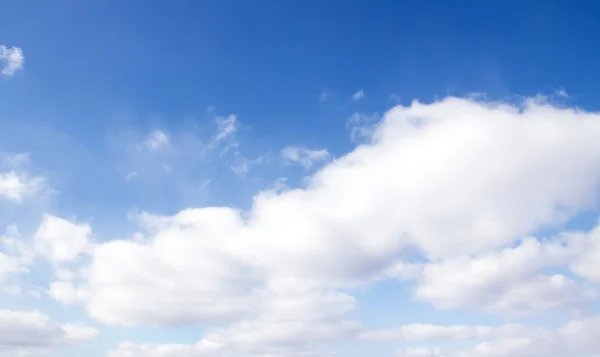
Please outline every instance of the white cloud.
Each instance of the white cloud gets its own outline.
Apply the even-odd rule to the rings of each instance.
[[[288,146],[282,149],[280,154],[282,158],[286,161],[300,164],[302,166],[306,169],[311,168],[316,162],[329,160],[331,157],[329,153],[326,149],[319,149],[315,150],[303,147],[293,146]]]
[[[0,252],[0,283],[3,283],[9,277],[15,275],[21,274],[26,272],[27,270],[19,257],[13,256]]]
[[[380,119],[376,113],[369,115],[362,113],[354,112],[348,119],[346,126],[350,131],[350,137],[353,142],[358,143],[369,141]]]
[[[31,177],[24,173],[20,173],[13,171],[8,172],[0,172],[0,198],[4,198],[19,203],[24,199],[32,196],[41,191],[45,184],[45,179],[42,177]]]
[[[23,242],[21,242],[20,234],[16,225],[10,225],[7,228],[5,233],[0,238],[0,288],[4,289],[6,292],[19,294],[21,290],[19,286],[2,286],[12,277],[21,275],[28,272],[28,268],[34,257]]]
[[[403,350],[399,350],[396,355],[398,357],[444,357],[439,348],[436,347],[432,348],[408,348]]]
[[[364,90],[362,89],[352,95],[352,99],[355,101],[357,101],[365,97],[366,94]]]
[[[12,76],[19,70],[23,70],[24,57],[22,49],[17,47],[8,47],[5,45],[0,45],[0,74],[7,76]]]
[[[217,143],[222,141],[233,136],[237,130],[238,122],[236,115],[231,114],[224,117],[216,117],[216,123],[218,128],[217,132],[213,138],[213,142]]]
[[[83,299],[83,291],[76,288],[71,282],[65,281],[55,281],[50,284],[48,295],[57,301],[65,305],[69,305],[75,302]]]
[[[151,152],[156,152],[168,146],[169,144],[169,136],[163,131],[157,129],[152,131],[151,131],[143,142],[137,145],[137,150],[147,150]]]
[[[91,252],[93,245],[91,238],[92,230],[88,224],[78,224],[65,219],[48,214],[45,214],[41,223],[35,234],[34,239],[35,248],[38,254],[46,257],[51,261],[56,264],[74,261],[83,254]]]
[[[46,352],[51,348],[76,342],[89,340],[94,338],[99,334],[97,330],[93,328],[75,324],[60,324],[52,320],[47,316],[37,311],[20,311],[0,310],[0,356],[31,356],[42,352]]]
[[[424,265],[415,292],[417,299],[426,301],[441,309],[452,309],[463,308],[477,309],[507,317],[517,317],[536,314],[552,308],[565,306],[578,307],[596,297],[595,291],[584,288],[574,281],[560,274],[540,274],[542,268],[567,265],[574,257],[577,252],[564,246],[560,242],[542,243],[531,237],[516,247],[473,257],[460,257]]]
[[[132,325],[230,324],[208,333],[197,346],[123,345],[129,355],[164,356],[172,348],[195,356],[198,348],[225,348],[250,354],[293,355],[294,351],[311,353],[301,341],[315,345],[353,333],[356,325],[344,316],[352,309],[351,298],[335,290],[372,281],[402,262],[410,251],[422,254],[424,263],[407,274],[416,280],[415,295],[441,308],[479,310],[492,313],[519,312],[528,309],[538,312],[560,306],[574,306],[587,300],[587,291],[578,283],[551,271],[583,256],[574,244],[520,240],[542,228],[561,224],[579,210],[590,207],[596,200],[600,182],[600,115],[553,107],[547,104],[529,101],[521,107],[450,98],[440,102],[397,107],[388,112],[374,129],[370,142],[335,160],[309,178],[304,188],[263,191],[256,195],[250,210],[243,212],[230,207],[189,208],[171,216],[142,215],[144,240],[119,239],[94,245],[84,284],[62,286],[63,301],[76,296],[94,318],[109,324]],[[595,266],[582,260],[573,268],[585,277]],[[314,317],[336,308],[342,309],[323,319]]]
[[[581,233],[575,233],[567,235],[567,239],[570,245],[575,247],[579,253],[576,258],[572,263],[571,268],[573,272],[596,283],[600,283],[600,223],[596,228],[587,234]]]
[[[527,330],[525,326],[517,324],[511,324],[499,326],[471,325],[448,325],[416,324],[409,324],[396,329],[376,330],[369,330],[363,331],[360,335],[360,340],[375,342],[385,342],[396,341],[400,342],[423,341],[457,341],[478,340],[494,338],[508,338],[517,336]]]
[[[558,329],[552,329],[537,327],[529,327],[518,325],[512,327],[486,328],[489,332],[475,337],[484,340],[469,348],[460,347],[446,348],[443,355],[439,349],[420,348],[406,351],[400,351],[399,356],[482,357],[524,357],[535,356],[544,357],[548,356],[557,357],[592,356],[600,350],[600,343],[597,337],[600,332],[600,317],[592,317],[573,321]],[[439,330],[445,328],[440,326]]]
[[[133,357],[152,356],[198,356],[221,355],[229,353],[241,353],[245,355],[260,356],[310,356],[325,355],[324,351],[328,351],[330,342],[353,336],[360,327],[357,323],[343,320],[344,314],[352,309],[355,303],[353,298],[345,294],[328,292],[321,292],[302,295],[284,296],[269,296],[264,305],[264,310],[258,319],[242,321],[226,328],[218,329],[210,332],[194,345],[160,345],[123,343],[108,356],[129,356]]]

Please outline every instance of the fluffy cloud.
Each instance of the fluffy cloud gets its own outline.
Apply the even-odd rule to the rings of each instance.
[[[307,169],[311,168],[316,162],[329,160],[330,156],[329,152],[325,149],[320,149],[316,150],[310,149],[304,147],[292,146],[288,146],[282,149],[280,154],[283,159],[288,162],[298,163],[302,166]]]
[[[560,274],[541,274],[540,269],[567,265],[580,251],[579,247],[566,246],[561,241],[541,242],[533,238],[528,238],[516,247],[472,257],[459,257],[424,265],[416,276],[418,283],[414,293],[417,299],[427,301],[440,309],[473,308],[507,317],[531,315],[559,306],[578,306],[596,297],[595,291],[584,288],[574,281]]]
[[[11,171],[9,172],[0,172],[0,198],[4,198],[19,203],[25,198],[32,196],[39,192],[44,186],[45,180],[41,177],[31,177],[24,173],[19,173],[15,171]]]
[[[78,224],[62,218],[46,214],[35,234],[34,239],[35,248],[38,254],[44,256],[54,263],[57,264],[74,261],[82,254],[91,251],[92,247],[91,235],[92,233],[91,227],[87,224]]]
[[[559,307],[578,307],[595,296],[592,289],[555,270],[570,266],[579,275],[593,281],[598,243],[594,233],[542,241],[526,237],[542,228],[562,224],[577,212],[595,204],[600,183],[600,115],[555,107],[533,99],[519,106],[450,98],[431,104],[416,103],[391,109],[373,129],[370,142],[331,162],[309,178],[304,188],[263,191],[256,195],[248,212],[228,207],[189,208],[171,216],[140,215],[141,228],[135,240],[121,239],[90,245],[89,227],[80,227],[68,234],[48,234],[42,241],[62,241],[50,237],[69,236],[68,249],[42,249],[54,261],[70,261],[83,252],[91,253],[83,282],[53,282],[49,294],[64,303],[81,302],[93,317],[107,324],[166,326],[188,324],[228,324],[207,334],[195,345],[122,345],[112,356],[137,356],[202,355],[218,351],[270,356],[317,355],[326,350],[330,341],[355,335],[360,326],[347,318],[355,300],[339,290],[395,274],[415,281],[415,297],[443,309],[472,309],[506,316],[540,312]],[[229,125],[236,121],[223,122],[221,133],[232,133]],[[476,333],[455,328],[465,336]],[[405,259],[418,258],[419,264]]]
[[[1,286],[5,283],[12,277],[21,275],[28,272],[28,268],[32,261],[34,256],[30,250],[21,240],[20,234],[16,225],[7,226],[6,232],[0,236],[0,288],[6,289],[8,288]],[[17,287],[8,287],[9,290],[13,290],[16,292],[20,292],[20,287],[16,286]]]
[[[72,324],[60,324],[52,320],[47,316],[37,311],[22,311],[0,310],[0,356],[28,356],[48,351],[49,348],[87,340],[94,338],[99,333],[96,329],[80,325]]]
[[[13,256],[0,252],[0,284],[7,280],[8,277],[26,272],[27,270],[25,266],[23,265],[21,260],[17,257]]]
[[[437,348],[410,348],[398,351],[396,355],[398,357],[443,357],[440,349],[436,347]]]
[[[500,326],[468,325],[450,325],[446,326],[442,325],[422,324],[409,324],[396,329],[376,330],[367,330],[362,332],[359,336],[361,340],[376,342],[393,341],[440,341],[449,340],[453,341],[466,340],[477,340],[493,338],[507,338],[517,336],[528,328],[518,324],[512,324]]]
[[[5,45],[0,45],[0,74],[7,76],[13,76],[18,70],[22,70],[23,68],[24,57],[22,49],[17,47],[8,47]]]
[[[574,272],[581,276],[597,283],[600,283],[600,224],[593,230],[587,234],[581,233],[568,235],[567,239],[568,239],[570,245],[576,247],[580,253],[572,263],[571,267]]]
[[[276,356],[323,356],[327,354],[329,342],[353,336],[361,328],[357,323],[343,319],[344,315],[354,308],[355,302],[353,298],[345,294],[325,291],[308,293],[300,295],[296,294],[280,295],[269,294],[265,296],[265,303],[262,307],[259,318],[241,321],[228,327],[215,330],[210,332],[194,345],[164,345],[123,343],[108,355],[112,357],[123,356],[139,357],[146,356],[218,356],[229,353],[241,353],[245,355]]]
[[[476,343],[472,348],[456,347],[445,348],[443,352],[438,348],[414,348],[399,351],[398,356],[407,357],[428,356],[445,357],[508,357],[551,356],[555,357],[592,356],[600,350],[600,343],[597,338],[600,328],[600,317],[591,317],[573,321],[558,329],[536,328],[519,325],[496,327],[479,327],[475,329],[462,326],[429,326],[429,330],[437,332],[430,337],[439,337],[457,340],[461,339],[484,340]],[[401,331],[409,329],[405,327]]]
[[[250,212],[211,207],[185,210],[171,217],[146,216],[146,241],[118,240],[98,245],[93,254],[86,284],[76,287],[85,291],[86,305],[91,314],[104,322],[130,325],[169,324],[227,321],[251,318],[264,302],[265,291],[286,292],[291,288],[303,292],[313,289],[342,287],[370,281],[398,262],[408,249],[416,249],[431,260],[416,288],[417,296],[444,308],[461,308],[469,304],[490,312],[554,307],[578,302],[586,295],[566,277],[537,275],[524,262],[529,250],[543,249],[531,242],[505,253],[486,253],[491,249],[511,245],[517,239],[543,226],[559,223],[594,201],[600,179],[600,121],[598,116],[530,101],[522,108],[452,98],[428,105],[414,103],[409,107],[397,107],[388,112],[374,132],[372,142],[332,162],[311,177],[306,187],[279,192],[265,191],[256,196]],[[493,288],[485,287],[478,268],[498,282]],[[524,302],[548,294],[539,306]],[[445,281],[460,281],[460,289],[447,285]],[[494,270],[494,264],[507,264],[508,270]],[[475,254],[475,265],[463,257]]]

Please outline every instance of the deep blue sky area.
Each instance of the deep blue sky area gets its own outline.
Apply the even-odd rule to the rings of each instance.
[[[380,104],[392,93],[407,101],[470,92],[486,92],[489,96],[501,97],[516,93],[527,95],[564,87],[584,106],[594,106],[596,75],[589,71],[600,58],[600,42],[593,40],[600,31],[600,5],[590,2],[550,1],[332,1],[144,1],[62,1],[7,1],[0,4],[0,35],[4,43],[18,43],[29,52],[27,80],[10,91],[15,94],[7,96],[3,87],[2,107],[27,109],[33,112],[59,113],[68,105],[71,115],[64,120],[84,131],[95,131],[104,124],[102,118],[119,109],[134,108],[144,116],[164,113],[185,115],[211,105],[251,118],[252,126],[261,130],[276,122],[284,135],[294,135],[308,126],[313,131],[328,130],[327,112],[313,100],[322,89],[329,89],[342,99],[363,87],[375,103]],[[33,95],[44,96],[32,109],[27,99]]]

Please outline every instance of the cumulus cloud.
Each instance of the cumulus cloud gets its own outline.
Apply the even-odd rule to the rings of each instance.
[[[315,354],[304,342],[326,348],[326,342],[354,334],[358,326],[345,316],[353,309],[353,298],[339,291],[396,273],[415,282],[415,297],[442,309],[473,309],[487,313],[503,314],[541,311],[584,304],[594,293],[572,278],[553,270],[570,266],[582,277],[594,280],[595,235],[583,234],[581,240],[545,241],[525,238],[542,228],[561,225],[579,211],[593,206],[600,188],[600,115],[556,107],[543,102],[530,100],[518,106],[453,98],[429,104],[416,103],[391,109],[373,129],[368,142],[323,166],[302,188],[269,190],[258,193],[248,211],[227,207],[188,208],[170,216],[140,215],[142,240],[118,239],[93,245],[84,283],[54,286],[57,299],[81,302],[93,317],[108,324],[133,325],[229,324],[206,335],[195,346],[123,345],[112,356],[139,356],[197,355],[204,350],[237,351],[257,355]],[[416,253],[420,263],[405,261]],[[588,247],[588,259],[580,247]]]
[[[31,356],[48,351],[52,348],[59,346],[92,339],[97,336],[98,331],[94,328],[76,324],[61,324],[52,320],[47,316],[37,311],[22,311],[0,310],[0,356]]]
[[[483,340],[470,347],[458,347],[446,348],[443,352],[438,348],[416,348],[400,350],[398,356],[407,356],[466,357],[508,357],[551,356],[555,357],[592,356],[600,349],[600,343],[597,338],[600,328],[600,317],[590,317],[583,319],[571,321],[562,327],[555,329],[536,327],[528,327],[520,325],[511,325],[496,327],[486,327],[480,326],[475,329],[462,326],[428,326],[429,331],[436,331],[436,337],[445,337],[449,339],[460,340],[466,339]]]
[[[245,355],[276,356],[323,356],[328,349],[328,343],[354,335],[361,328],[357,323],[343,319],[344,315],[354,308],[355,302],[351,296],[336,292],[321,291],[299,294],[280,295],[269,293],[264,295],[264,301],[258,318],[243,320],[227,327],[210,331],[194,345],[172,344],[136,344],[129,342],[123,343],[109,353],[109,357],[184,356],[192,357],[226,355],[230,353],[241,353]]]
[[[27,174],[14,171],[8,172],[0,172],[0,198],[8,199],[8,200],[19,203],[24,199],[32,196],[41,191],[45,184],[45,179],[39,176],[31,177]]]
[[[573,233],[568,235],[567,239],[570,245],[576,247],[579,253],[574,260],[571,265],[572,270],[577,274],[596,283],[600,283],[600,224],[595,229],[587,233]]]
[[[108,322],[130,324],[166,324],[187,321],[211,321],[248,314],[254,307],[253,300],[263,284],[276,289],[289,286],[311,287],[337,287],[372,279],[397,261],[408,247],[416,248],[426,257],[461,270],[460,256],[479,253],[509,244],[544,225],[555,224],[593,202],[600,178],[600,122],[596,115],[555,108],[545,104],[527,103],[525,108],[484,104],[462,99],[450,98],[443,101],[427,105],[417,103],[391,110],[374,132],[372,144],[359,146],[355,151],[330,163],[311,178],[306,188],[279,192],[265,191],[256,196],[251,210],[244,214],[229,207],[189,209],[171,217],[160,217],[161,229],[152,231],[146,244],[120,240],[102,244],[95,250],[90,268],[88,308],[93,315]],[[539,283],[551,290],[569,284],[565,279],[551,277]],[[435,302],[434,293],[427,293],[429,285],[422,285],[420,294]],[[433,264],[426,273],[435,278],[436,268]],[[489,300],[485,306],[497,306],[502,300]],[[516,301],[527,295],[527,291],[518,291]],[[203,281],[200,286],[189,281]],[[172,310],[156,306],[173,306]]]
[[[293,146],[288,146],[281,150],[280,156],[287,162],[298,163],[306,169],[311,168],[316,162],[329,160],[331,156],[326,149],[311,149],[303,147]]]
[[[421,324],[409,324],[395,329],[375,330],[367,330],[362,332],[359,336],[361,340],[375,342],[385,342],[396,341],[400,342],[419,341],[443,341],[478,340],[494,338],[508,338],[517,336],[527,330],[525,326],[517,324],[511,324],[499,326],[471,325],[443,325]]]
[[[21,242],[20,234],[16,225],[11,225],[7,227],[5,234],[0,236],[0,287],[5,291],[15,293],[17,296],[21,290],[19,286],[2,286],[8,282],[10,278],[24,274],[28,272],[28,267],[31,263],[34,257],[32,253],[25,244]]]
[[[83,254],[91,251],[92,247],[91,235],[92,233],[91,227],[87,224],[78,224],[65,219],[48,214],[45,214],[41,223],[34,236],[35,249],[40,255],[44,256],[54,263],[57,264],[73,261]]]
[[[444,357],[441,351],[438,347],[432,348],[424,348],[409,348],[397,351],[396,356],[399,357]]]
[[[16,275],[21,274],[27,271],[26,267],[22,261],[19,257],[10,255],[0,252],[0,284],[6,281],[8,277]]]
[[[426,301],[441,309],[451,309],[464,308],[477,309],[507,317],[519,317],[536,314],[555,307],[571,306],[575,307],[580,306],[596,297],[596,291],[585,288],[573,280],[561,274],[540,274],[541,268],[564,266],[574,259],[579,250],[574,247],[567,247],[558,242],[542,242],[530,237],[516,247],[472,257],[459,257],[424,265],[415,290],[415,295],[417,299]]]
[[[0,45],[0,74],[4,75],[9,77],[14,75],[18,71],[23,69],[24,57],[22,49],[18,47],[8,47],[5,45]]]
[[[355,303],[353,298],[345,294],[329,292],[313,293],[283,297],[270,295],[260,318],[242,321],[225,328],[218,329],[210,332],[194,345],[161,345],[124,343],[111,352],[110,356],[153,356],[162,353],[166,356],[210,356],[237,352],[249,355],[272,356],[326,356],[327,343],[351,336],[360,328],[358,324],[350,321],[342,320],[343,315],[352,309]]]

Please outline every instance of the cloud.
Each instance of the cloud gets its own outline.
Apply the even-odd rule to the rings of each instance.
[[[0,252],[0,284],[6,281],[9,277],[27,272],[26,266],[23,263],[19,257],[10,255]]]
[[[542,228],[560,226],[577,212],[593,206],[600,186],[600,115],[555,107],[539,101],[527,101],[520,105],[478,102],[469,99],[449,98],[430,104],[415,103],[390,110],[374,128],[369,142],[325,165],[300,188],[259,191],[247,212],[231,207],[190,208],[168,216],[140,214],[140,233],[145,239],[118,239],[94,244],[84,282],[62,287],[64,301],[75,295],[92,317],[107,324],[167,326],[190,324],[214,324],[226,327],[208,332],[195,346],[124,345],[127,353],[153,356],[170,347],[195,356],[198,348],[218,348],[254,354],[288,355],[317,353],[306,346],[311,343],[327,350],[327,341],[353,335],[358,326],[346,316],[353,308],[352,298],[339,290],[370,283],[399,266],[408,267],[410,280],[415,282],[415,296],[440,308],[477,310],[487,313],[521,312],[528,309],[534,312],[584,303],[589,295],[581,283],[553,270],[565,268],[582,256],[578,246],[596,247],[591,234],[570,243],[524,239]],[[584,259],[573,267],[582,276],[595,277],[587,271],[596,267]],[[416,253],[419,263],[410,262]]]
[[[355,112],[348,118],[346,126],[350,131],[350,136],[352,141],[356,143],[362,143],[368,141],[371,137],[380,119],[376,112],[370,115],[362,113]]]
[[[216,122],[218,130],[213,139],[214,143],[218,143],[224,140],[233,136],[237,130],[238,122],[236,115],[231,114],[224,117],[217,117]]]
[[[11,290],[19,295],[20,291],[20,286],[2,286],[6,283],[13,277],[25,274],[29,271],[28,268],[33,260],[34,256],[26,244],[23,243],[20,234],[16,225],[11,225],[7,227],[5,234],[0,236],[0,288]]]
[[[519,317],[537,314],[549,309],[566,306],[578,307],[596,297],[596,291],[584,288],[572,279],[560,274],[541,274],[540,269],[549,267],[564,266],[574,259],[577,251],[564,246],[559,242],[541,243],[536,239],[530,237],[516,247],[472,257],[460,257],[424,265],[415,290],[415,295],[418,300],[426,301],[441,309],[476,309],[506,317]]]
[[[304,147],[292,146],[288,146],[281,150],[280,156],[286,161],[299,164],[306,169],[311,168],[316,162],[329,160],[331,156],[326,149],[320,149],[316,150],[310,149]]]
[[[138,150],[143,150],[143,149],[147,150],[151,152],[156,152],[169,145],[169,137],[166,133],[162,131],[157,129],[150,132],[147,136],[145,140],[141,143],[137,145]]]
[[[566,98],[570,97],[569,96],[569,95],[565,89],[563,88],[555,90],[555,95],[559,97]]]
[[[511,324],[499,326],[471,325],[443,325],[421,324],[409,324],[396,329],[376,330],[367,330],[362,332],[359,337],[362,341],[379,342],[390,342],[394,341],[399,342],[426,341],[459,341],[478,340],[494,338],[507,338],[517,336],[529,328],[519,324]]]
[[[323,90],[320,94],[319,97],[319,101],[324,102],[331,98],[331,92],[327,90]]]
[[[600,349],[600,343],[596,337],[600,329],[600,317],[596,316],[572,321],[562,327],[555,329],[517,325],[496,327],[478,327],[478,332],[474,334],[472,329],[466,329],[462,328],[461,335],[466,331],[472,331],[467,333],[469,339],[482,340],[470,348],[460,347],[445,348],[443,355],[439,348],[417,348],[398,351],[398,356],[481,357],[508,357],[551,356],[555,357],[592,356]],[[438,326],[434,328],[439,331],[448,331],[457,327],[451,326]],[[450,339],[464,339],[465,334],[459,338],[455,335],[449,334]]]
[[[568,240],[569,244],[577,249],[578,253],[571,265],[571,269],[578,275],[596,283],[600,283],[600,224],[594,229],[587,233],[574,233],[567,235],[566,239]]]
[[[342,293],[324,292],[316,293],[315,292],[297,296],[269,296],[260,318],[242,321],[228,327],[210,331],[194,345],[160,345],[123,343],[108,356],[151,356],[164,354],[168,356],[206,356],[240,352],[246,355],[275,356],[310,356],[325,355],[330,342],[353,336],[360,327],[358,324],[342,319],[345,313],[353,309],[355,302],[353,298]]]
[[[9,77],[14,75],[18,71],[23,69],[24,57],[22,49],[17,47],[8,47],[4,45],[0,45],[0,74],[4,75]]]
[[[45,214],[41,223],[34,236],[34,240],[35,248],[38,254],[46,257],[53,263],[58,264],[73,261],[83,254],[92,250],[92,245],[91,236],[92,232],[91,227],[87,224],[78,224],[65,219],[48,214]]]
[[[432,348],[408,348],[403,350],[399,350],[396,354],[397,357],[445,357],[442,354],[440,349],[436,347]]]
[[[45,184],[45,179],[39,176],[31,177],[27,174],[14,171],[7,172],[0,172],[0,197],[18,203],[22,202],[23,199],[33,196],[44,188]]]
[[[364,90],[362,89],[352,95],[352,99],[355,101],[357,101],[365,97],[366,94]]]
[[[48,351],[51,348],[59,346],[92,339],[98,335],[98,331],[93,328],[75,324],[60,324],[52,320],[47,316],[37,311],[16,311],[0,309],[0,356],[31,356]]]

